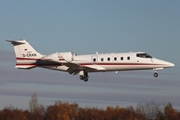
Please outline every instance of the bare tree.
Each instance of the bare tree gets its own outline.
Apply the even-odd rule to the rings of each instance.
[[[40,105],[38,102],[38,98],[36,93],[34,93],[31,95],[31,99],[29,103],[29,108],[31,113],[33,114],[32,119],[32,120],[36,119],[37,120],[42,120],[43,118],[42,112],[45,112],[43,111],[42,111],[42,107],[44,109],[43,105]]]
[[[163,115],[163,109],[164,107],[158,103],[155,102],[155,101],[151,101],[149,102],[139,103],[136,108],[136,112],[138,115],[142,115],[142,117],[146,117],[142,119],[150,120],[154,120],[158,119],[156,118],[161,112]]]

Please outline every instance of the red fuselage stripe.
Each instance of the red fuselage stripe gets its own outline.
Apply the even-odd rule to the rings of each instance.
[[[162,65],[160,64],[154,64],[148,63],[150,64],[146,63],[95,63],[97,64],[91,63],[81,63],[83,64],[79,64],[83,66],[88,65]]]
[[[160,64],[145,64],[141,63],[143,64],[129,63],[115,63],[117,64],[111,63],[100,63],[96,65],[100,65],[113,66],[118,65],[116,66],[120,65],[119,66],[123,65],[124,67],[124,65],[131,66],[139,66],[137,65],[142,66],[144,65],[145,66],[149,65],[147,66],[156,65],[162,65]],[[62,64],[60,63],[58,64],[15,64],[17,65],[26,66],[27,65],[40,66],[62,66]],[[95,64],[87,63],[85,64],[80,64],[80,66],[93,65]]]
[[[47,59],[35,58],[18,58],[17,56],[16,60],[50,60],[52,59]]]
[[[118,65],[130,65],[134,66],[141,65],[139,66],[145,65],[149,65],[147,66],[154,65],[164,65],[162,64],[145,63],[121,63],[123,62],[119,63],[121,62],[117,63],[111,62],[110,64],[109,62],[103,63],[104,62],[97,63],[99,62],[95,63],[89,62],[91,63],[79,63],[80,66],[92,65],[96,64],[94,65],[103,65],[107,66],[110,65],[108,66],[113,65],[111,66]],[[37,63],[31,64],[19,64],[21,63],[15,65],[23,65],[21,66],[27,65],[42,66],[59,66],[60,65],[61,67],[62,63],[56,64],[58,63],[52,64],[35,64]],[[22,58],[18,57],[15,59],[20,60],[42,60],[40,59],[42,58]],[[48,59],[42,59],[43,60],[50,60]],[[64,59],[60,59],[58,60],[62,60]]]

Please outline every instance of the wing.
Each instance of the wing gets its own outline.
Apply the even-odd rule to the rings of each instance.
[[[103,71],[106,69],[98,65],[82,65],[77,63],[67,62],[65,63],[63,63],[61,64],[64,65],[69,68],[66,70],[70,73],[68,74],[74,74],[75,75],[79,73],[79,71],[80,71],[84,70],[88,72]],[[44,61],[47,61],[57,63],[62,63],[60,62],[56,61],[51,59],[47,60]]]

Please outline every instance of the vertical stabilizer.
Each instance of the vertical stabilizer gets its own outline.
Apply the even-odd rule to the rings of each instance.
[[[43,55],[42,55],[35,50],[26,40],[12,41],[14,40],[6,40],[9,42],[12,44],[13,44],[16,58],[16,68],[25,68],[23,69],[31,68],[36,66],[36,64],[35,64],[38,59],[42,58]]]

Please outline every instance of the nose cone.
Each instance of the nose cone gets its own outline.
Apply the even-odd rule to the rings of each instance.
[[[162,60],[158,59],[154,59],[154,63],[158,64],[163,68],[168,68],[176,66],[173,64],[173,63]]]
[[[164,64],[164,67],[167,68],[174,67],[175,65],[173,63],[165,61],[162,61],[162,64]]]
[[[168,62],[168,66],[171,67],[173,67],[176,66],[172,63]]]

